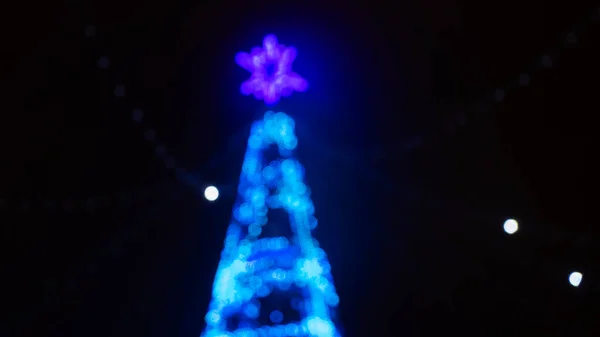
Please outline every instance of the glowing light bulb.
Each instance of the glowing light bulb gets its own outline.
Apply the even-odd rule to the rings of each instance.
[[[209,186],[205,189],[204,194],[205,198],[209,201],[215,201],[219,196],[219,190],[214,186]]]
[[[518,223],[516,220],[512,219],[509,219],[504,222],[504,230],[507,234],[511,234],[511,235],[517,232],[519,228],[518,227]]]
[[[580,272],[574,272],[570,274],[569,279],[570,284],[574,287],[578,287],[581,284],[583,276]]]

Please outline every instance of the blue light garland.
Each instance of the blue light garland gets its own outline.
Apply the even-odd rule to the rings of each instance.
[[[309,189],[303,181],[304,169],[298,160],[293,157],[293,151],[299,143],[294,132],[295,121],[285,113],[268,111],[262,120],[256,121],[252,126],[243,164],[238,191],[238,198],[233,211],[233,219],[228,229],[213,287],[212,299],[205,319],[207,325],[202,337],[273,337],[294,336],[341,337],[333,321],[333,308],[337,307],[339,300],[330,271],[331,267],[324,252],[310,233],[317,225]],[[268,221],[269,209],[283,209],[289,217],[290,236],[280,236],[260,237],[268,226],[282,226],[279,222]],[[266,166],[266,156],[272,147],[277,147],[278,156]]]

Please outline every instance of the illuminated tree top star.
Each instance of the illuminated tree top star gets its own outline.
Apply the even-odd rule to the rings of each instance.
[[[293,91],[304,92],[308,87],[307,81],[297,74],[292,71],[292,63],[296,57],[296,49],[292,47],[287,47],[278,43],[277,38],[273,35],[268,35],[263,39],[263,48],[257,47],[253,48],[250,53],[241,52],[236,55],[236,63],[243,68],[252,73],[251,77],[242,84],[240,89],[242,94],[247,95],[253,94],[257,99],[262,100],[267,104],[274,104],[283,96],[289,96]]]

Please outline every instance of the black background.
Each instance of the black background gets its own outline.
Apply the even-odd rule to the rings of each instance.
[[[309,91],[284,100],[276,107],[296,117],[300,159],[305,164],[321,227],[314,233],[330,257],[340,298],[340,320],[347,336],[430,336],[446,333],[467,336],[598,336],[600,282],[597,219],[597,108],[600,13],[594,2],[390,2],[160,2],[114,1],[9,5],[2,15],[2,169],[0,214],[5,252],[3,302],[10,313],[2,321],[6,336],[199,336],[236,188],[249,124],[265,110],[261,103],[237,92],[247,74],[233,63],[235,53],[259,44],[265,33],[276,33],[282,43],[295,45],[300,52],[294,68],[312,83]],[[221,187],[222,198],[212,205],[201,199],[201,189],[209,183]],[[506,236],[501,225],[508,216],[518,219],[522,227],[515,236]],[[568,274],[575,269],[585,273],[580,288],[569,287]],[[145,111],[141,123],[131,120],[134,108]],[[110,61],[106,70],[97,66],[102,57]],[[518,84],[521,73],[531,79],[527,85]],[[125,88],[124,96],[114,95],[118,84]],[[149,131],[157,138],[146,140]]]

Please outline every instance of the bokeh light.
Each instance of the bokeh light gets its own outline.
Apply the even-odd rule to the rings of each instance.
[[[583,278],[583,274],[579,272],[572,272],[569,277],[569,281],[572,286],[575,287],[579,287],[579,286],[581,283]]]
[[[214,186],[209,186],[205,188],[204,194],[205,198],[209,201],[214,201],[218,199],[219,195],[219,190]]]
[[[511,235],[517,232],[519,228],[518,222],[516,220],[512,219],[509,219],[504,222],[504,227],[503,225],[504,230],[507,234],[511,234]]]

